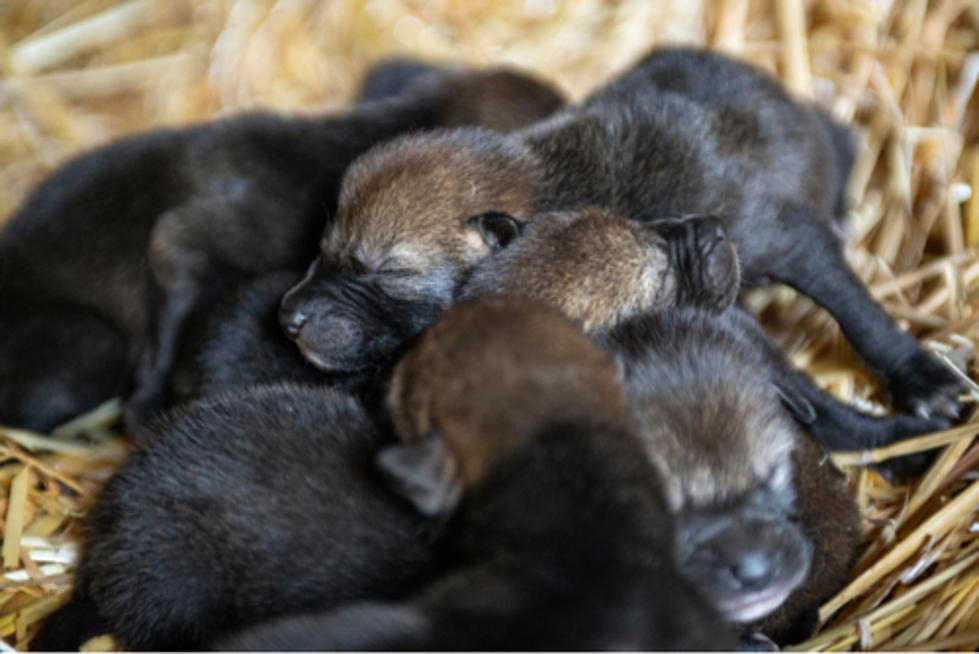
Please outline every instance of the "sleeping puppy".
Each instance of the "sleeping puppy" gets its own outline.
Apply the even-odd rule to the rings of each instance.
[[[319,255],[304,280],[284,298],[281,320],[307,358],[323,370],[353,370],[378,363],[407,336],[419,330],[448,306],[473,267],[536,215],[597,204],[627,218],[645,221],[694,213],[717,215],[736,247],[746,285],[786,282],[829,310],[866,364],[884,380],[896,406],[924,416],[957,414],[960,384],[955,375],[896,326],[849,268],[841,251],[843,189],[853,158],[849,135],[814,106],[793,101],[777,81],[757,69],[714,53],[685,49],[654,51],[630,70],[580,103],[509,136],[478,129],[448,130],[399,138],[360,157],[345,174],[335,221],[324,231]]]
[[[386,490],[375,470],[374,456],[387,443],[355,400],[335,390],[291,385],[275,385],[223,395],[170,412],[139,438],[132,454],[106,486],[89,518],[88,535],[69,602],[47,620],[36,642],[39,649],[75,651],[88,638],[109,632],[128,650],[197,650],[260,619],[302,611],[321,610],[359,600],[401,598],[434,573],[429,522]]]
[[[681,569],[704,592],[728,621],[759,629],[781,645],[807,637],[815,627],[819,604],[845,585],[859,542],[859,516],[843,475],[832,467],[823,449],[805,435],[783,406],[762,351],[725,314],[685,307],[671,312],[630,319],[601,338],[623,370],[626,387],[646,445],[647,456],[666,481],[668,503],[680,526],[678,555]]]
[[[810,434],[828,449],[843,450],[882,446],[911,436],[948,427],[946,420],[903,414],[881,417],[861,413],[819,388],[807,374],[794,368],[752,317],[731,304],[739,289],[738,257],[718,218],[708,215],[647,222],[630,221],[601,209],[587,208],[578,211],[556,212],[536,217],[503,244],[494,240],[496,251],[475,266],[458,292],[460,300],[499,295],[527,297],[558,308],[591,335],[600,337],[631,318],[653,313],[667,312],[681,306],[695,306],[725,313],[724,320],[753,344],[765,360],[765,369],[785,405]],[[920,460],[897,459],[882,466],[893,472],[913,471],[911,464]],[[487,218],[476,219],[477,228]]]
[[[400,491],[423,514],[445,516],[447,523],[437,546],[449,569],[418,593],[401,603],[352,605],[331,613],[290,618],[263,626],[220,644],[227,649],[505,650],[600,649],[729,649],[734,642],[704,599],[677,572],[672,563],[673,527],[664,505],[659,480],[647,464],[616,373],[606,356],[556,311],[520,300],[494,299],[454,307],[426,332],[396,368],[388,402],[402,443],[382,451],[377,462]]]
[[[383,92],[368,89],[370,101],[347,113],[310,118],[253,114],[183,129],[160,130],[128,138],[81,156],[61,167],[33,193],[7,224],[0,238],[0,328],[6,336],[0,344],[0,423],[43,431],[113,395],[132,393],[128,403],[128,422],[137,424],[160,405],[188,314],[240,282],[269,271],[304,268],[316,253],[315,242],[335,204],[342,172],[357,155],[398,134],[437,126],[483,124],[493,128],[524,124],[552,113],[561,103],[559,95],[535,79],[502,68],[468,72],[421,66],[397,96],[376,100]],[[100,371],[77,384],[75,370]],[[53,263],[38,266],[39,257]]]

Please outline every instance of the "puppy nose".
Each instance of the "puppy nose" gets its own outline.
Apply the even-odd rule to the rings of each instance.
[[[731,571],[735,579],[747,590],[753,590],[764,588],[769,582],[772,577],[775,568],[773,559],[764,552],[755,550],[743,553],[731,566]]]
[[[304,325],[307,319],[306,315],[298,311],[291,312],[280,312],[280,322],[288,336],[293,339],[297,338],[303,325]]]

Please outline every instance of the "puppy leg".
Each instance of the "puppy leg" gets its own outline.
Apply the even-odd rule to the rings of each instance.
[[[131,428],[141,424],[165,404],[165,391],[170,369],[175,359],[182,327],[203,293],[202,285],[210,269],[206,242],[192,244],[188,235],[200,231],[191,228],[199,217],[192,213],[195,207],[180,207],[161,216],[151,237],[149,255],[152,274],[151,297],[147,299],[152,319],[150,338],[137,370],[135,391],[127,401],[126,422]]]
[[[788,253],[772,263],[768,272],[776,279],[789,285],[810,297],[833,315],[848,340],[870,369],[884,381],[895,405],[925,418],[935,415],[956,418],[960,407],[958,396],[963,386],[954,373],[928,352],[922,349],[914,337],[902,331],[885,311],[870,295],[862,282],[849,267],[831,233],[802,211],[793,216],[786,216],[782,227],[791,231],[792,245]]]
[[[856,450],[881,447],[913,436],[948,428],[948,420],[938,416],[928,418],[912,414],[897,414],[889,416],[874,416],[865,414],[850,406],[818,387],[809,375],[793,367],[786,357],[768,338],[755,319],[739,309],[732,308],[729,315],[766,355],[773,381],[784,403],[796,420],[802,424],[814,439],[830,450]],[[928,457],[916,456],[915,460],[904,458],[882,465],[882,472],[894,467],[893,472],[907,474],[927,465]]]

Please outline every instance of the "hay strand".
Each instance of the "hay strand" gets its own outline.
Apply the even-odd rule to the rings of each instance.
[[[20,540],[24,524],[25,507],[27,498],[27,489],[29,471],[26,466],[16,474],[11,482],[5,519],[4,540],[2,548],[3,564],[5,568],[16,567],[20,559]]]

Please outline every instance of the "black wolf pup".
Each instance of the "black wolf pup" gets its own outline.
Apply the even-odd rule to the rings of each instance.
[[[138,439],[132,455],[108,483],[89,517],[87,538],[69,602],[47,620],[37,641],[38,649],[73,651],[91,637],[109,632],[128,650],[197,650],[258,620],[291,613],[329,608],[360,600],[399,600],[434,574],[430,523],[387,490],[373,465],[378,450],[391,442],[377,431],[358,402],[337,390],[290,385],[276,385],[221,395],[166,414]]]

